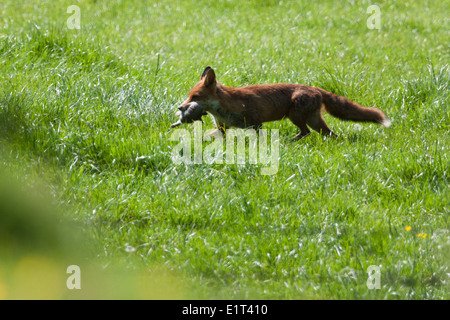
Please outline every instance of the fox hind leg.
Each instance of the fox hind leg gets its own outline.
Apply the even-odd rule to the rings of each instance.
[[[300,129],[300,133],[299,133],[292,139],[295,140],[299,140],[309,135],[310,131],[306,124],[306,122],[303,116],[297,112],[293,111],[292,110],[289,114],[288,118]]]
[[[337,137],[337,136],[327,125],[323,117],[319,111],[310,116],[306,122],[309,127],[325,136],[328,136]]]
[[[320,93],[313,91],[298,91],[293,98],[294,105],[289,114],[289,119],[300,128],[301,132],[295,136],[296,141],[310,134],[308,126],[314,130],[326,136],[337,136],[327,125],[321,114],[322,100]]]

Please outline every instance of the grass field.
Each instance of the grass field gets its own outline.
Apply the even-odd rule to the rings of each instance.
[[[66,288],[65,262],[49,263],[59,257],[61,236],[59,219],[69,220],[71,233],[83,233],[83,250],[73,243],[63,250],[77,252],[70,264],[85,265],[86,259],[101,266],[92,273],[103,275],[117,269],[136,276],[135,282],[125,280],[116,296],[107,275],[101,285],[84,277],[80,295],[89,298],[118,297],[122,298],[295,299],[450,299],[450,183],[449,3],[444,1],[303,1],[124,1],[47,1],[3,0],[0,9],[0,157],[4,190],[13,190],[11,196],[4,193],[0,208],[0,256],[0,298],[21,298],[28,292],[24,259],[51,271],[65,266],[61,275],[48,286],[45,276],[39,285],[47,287],[45,298],[78,298]],[[264,124],[264,129],[279,129],[280,139],[279,171],[274,175],[260,175],[261,165],[176,165],[170,156],[176,143],[170,140],[176,110],[207,65],[214,67],[219,81],[226,86],[286,82],[318,86],[362,104],[382,109],[394,123],[390,128],[341,121],[325,114],[327,122],[340,138],[327,140],[315,132],[299,142],[290,141],[298,129],[289,121]],[[367,28],[367,7],[376,3],[381,10],[380,30]],[[380,267],[380,289],[368,289],[368,267]],[[66,13],[71,4],[79,8],[79,29],[69,29],[76,13]],[[42,192],[47,209],[29,194]],[[38,212],[57,220],[43,224]],[[206,129],[214,128],[212,119],[205,120]],[[19,181],[12,189],[7,176]],[[43,297],[38,289],[30,297]]]

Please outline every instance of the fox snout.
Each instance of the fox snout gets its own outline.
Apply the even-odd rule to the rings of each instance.
[[[198,102],[194,101],[190,101],[188,102],[183,102],[177,109],[183,112],[184,112],[190,108],[194,108],[198,109],[199,108],[203,108],[202,104]]]
[[[178,110],[179,110],[183,112],[185,111],[192,106],[193,101],[191,101],[188,99],[184,101],[178,108]]]

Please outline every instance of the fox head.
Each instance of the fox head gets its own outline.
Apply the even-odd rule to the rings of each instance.
[[[205,109],[206,106],[216,99],[216,93],[217,85],[215,73],[213,69],[208,66],[203,72],[200,79],[196,85],[190,90],[188,97],[178,108],[180,111],[184,111],[197,105],[202,108]],[[206,112],[202,113],[206,115]]]

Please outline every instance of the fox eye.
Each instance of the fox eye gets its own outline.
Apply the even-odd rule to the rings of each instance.
[[[198,100],[200,97],[200,95],[196,94],[192,96],[191,99],[192,100]]]

